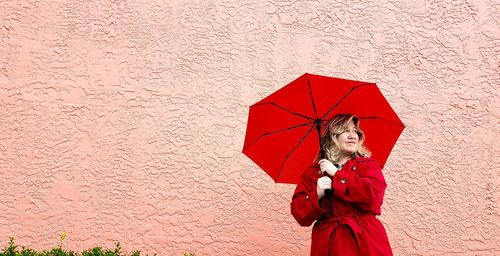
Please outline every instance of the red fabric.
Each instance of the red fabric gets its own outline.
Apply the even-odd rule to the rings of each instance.
[[[327,192],[323,198],[318,201],[316,186],[317,181],[322,175],[318,166],[312,166],[304,171],[294,193],[291,204],[291,213],[301,226],[309,226],[315,222],[312,232],[311,256],[342,255],[352,256],[393,255],[386,232],[382,224],[375,216],[381,214],[381,207],[385,190],[387,186],[378,163],[373,158],[355,158],[347,162],[342,169],[337,172],[333,178],[332,190]]]
[[[366,136],[364,144],[372,153],[372,157],[376,159],[382,167],[385,163],[404,126],[378,88],[376,84],[309,74],[305,74],[250,107],[244,145],[243,152],[268,174],[275,182],[297,184],[300,178],[301,171],[307,168],[313,161],[319,149],[318,123],[320,130],[335,115],[340,113],[357,115],[360,119],[360,126]]]

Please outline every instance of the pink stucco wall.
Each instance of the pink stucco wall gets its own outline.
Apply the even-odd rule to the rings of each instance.
[[[6,246],[10,235],[19,243],[39,249],[57,245],[60,233],[68,233],[65,248],[79,250],[99,245],[111,248],[119,240],[126,252],[135,249],[162,255],[180,255],[186,251],[201,255],[308,255],[310,228],[299,227],[290,215],[289,204],[294,186],[276,183],[241,153],[249,106],[306,72],[376,83],[407,126],[384,169],[388,187],[381,217],[396,255],[500,255],[499,154],[499,123],[500,3],[495,0],[413,1],[193,1],[75,1],[0,1],[0,247]]]

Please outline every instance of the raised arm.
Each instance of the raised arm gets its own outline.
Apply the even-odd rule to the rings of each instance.
[[[339,170],[334,177],[332,186],[335,196],[343,200],[355,203],[362,209],[367,211],[377,209],[382,205],[384,192],[387,186],[380,167],[378,163],[372,159],[355,163],[347,169]]]
[[[291,207],[291,212],[294,217],[298,223],[302,226],[309,226],[327,211],[319,206],[319,201],[317,192],[316,183],[312,178],[307,176],[307,170],[306,170],[296,188],[292,198]]]

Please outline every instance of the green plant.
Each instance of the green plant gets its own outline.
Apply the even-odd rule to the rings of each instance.
[[[13,237],[9,237],[10,241],[9,242],[9,247],[4,248],[0,254],[0,256],[4,256],[2,255],[9,256],[15,256],[16,254],[16,250],[17,246],[14,245],[14,239]]]
[[[63,250],[63,242],[66,238],[68,234],[60,234],[60,241],[58,245],[50,250],[43,250],[42,252],[38,252],[32,249],[27,248],[23,246],[21,251],[18,251],[18,246],[14,242],[14,238],[10,236],[9,246],[4,248],[0,253],[0,256],[81,256],[127,256],[126,254],[122,254],[121,249],[120,243],[118,241],[115,245],[115,248],[112,250],[108,249],[104,249],[101,247],[93,247],[95,248],[85,250],[80,254],[70,250]],[[140,251],[136,250],[129,256],[141,256]],[[190,254],[189,256],[194,256],[194,254]]]
[[[59,237],[60,237],[60,241],[59,248],[61,248],[62,250],[63,241],[67,236],[67,235],[65,232],[64,234],[60,234]]]
[[[20,253],[21,256],[38,256],[37,252],[35,250],[26,248],[27,247],[22,246],[22,249]]]

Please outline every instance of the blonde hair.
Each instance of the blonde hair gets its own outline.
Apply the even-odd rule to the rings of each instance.
[[[372,154],[370,152],[363,144],[365,137],[363,132],[359,126],[359,119],[357,116],[350,114],[337,114],[329,120],[326,126],[324,127],[320,142],[320,146],[321,148],[316,157],[315,162],[316,163],[322,158],[321,149],[323,150],[325,158],[333,163],[337,163],[340,157],[340,149],[338,143],[337,136],[343,133],[348,127],[349,122],[352,120],[356,128],[359,139],[359,143],[358,150],[351,156],[368,157]]]

